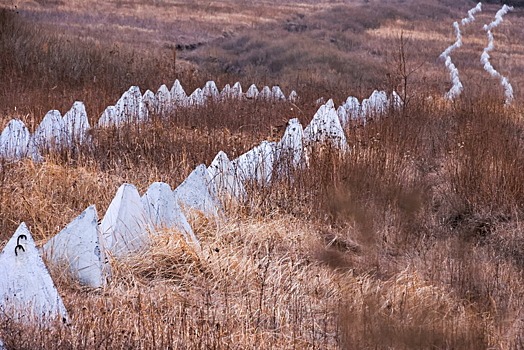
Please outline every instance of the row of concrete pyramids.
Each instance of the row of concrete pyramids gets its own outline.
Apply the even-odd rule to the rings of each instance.
[[[396,92],[389,96],[384,92],[376,91],[361,103],[351,96],[336,110],[332,99],[321,106],[305,129],[297,119],[290,120],[280,142],[263,142],[231,161],[224,152],[219,152],[209,166],[200,165],[173,191],[167,183],[153,183],[142,197],[132,184],[122,184],[99,224],[95,206],[89,207],[42,247],[41,251],[49,263],[67,267],[72,276],[82,284],[95,288],[103,287],[111,277],[111,267],[106,256],[110,255],[117,259],[147,249],[151,235],[165,229],[182,233],[186,240],[199,252],[200,244],[191,227],[188,218],[195,211],[200,212],[212,219],[221,219],[224,200],[244,201],[247,197],[249,185],[254,183],[260,186],[269,185],[275,176],[288,176],[288,170],[308,166],[308,154],[314,144],[327,143],[343,152],[349,151],[344,128],[351,120],[365,121],[365,115],[385,113],[389,108],[398,108],[402,104]],[[67,321],[67,312],[27,227],[23,222],[0,254],[0,308],[19,319],[31,319],[44,320],[60,318]]]
[[[186,108],[203,105],[210,101],[221,101],[225,99],[254,99],[259,98],[270,101],[296,101],[297,95],[293,90],[287,99],[278,86],[271,88],[265,86],[260,92],[255,85],[251,85],[248,90],[243,94],[241,84],[235,83],[232,88],[227,84],[220,93],[213,81],[207,82],[203,89],[197,89],[188,97],[177,79],[170,90],[163,84],[155,94],[148,89],[142,97],[139,87],[135,86],[130,87],[121,97],[114,106],[107,107],[97,123],[97,127],[117,127],[125,124],[146,122],[151,115],[168,115],[178,108]],[[36,161],[42,160],[41,154],[51,150],[69,149],[80,143],[90,143],[89,131],[91,128],[84,104],[78,100],[67,113],[62,117],[58,110],[52,110],[47,113],[32,135],[21,120],[14,119],[9,122],[0,135],[0,159],[17,160],[28,157]],[[389,103],[388,97],[384,91],[375,91],[371,96],[360,103],[356,97],[348,97],[347,101],[337,110],[341,124],[345,126],[351,119],[359,119],[364,122],[370,114],[383,111]],[[402,104],[399,96],[394,93],[393,98],[396,105]]]
[[[121,97],[114,106],[107,107],[99,119],[97,125],[99,127],[119,126],[126,123],[146,122],[151,115],[167,116],[177,108],[186,108],[202,106],[211,101],[220,102],[229,99],[262,99],[268,101],[275,101],[296,100],[297,96],[294,90],[287,99],[278,85],[271,88],[265,86],[260,92],[254,84],[243,94],[240,83],[235,83],[232,88],[227,84],[220,93],[213,81],[208,81],[202,89],[198,88],[188,97],[180,83],[177,79],[170,91],[165,84],[159,88],[156,94],[149,90],[142,95],[139,88],[135,86],[130,87]],[[14,160],[29,157],[35,160],[41,160],[41,152],[53,149],[71,148],[78,143],[89,142],[89,131],[91,127],[89,123],[85,107],[82,102],[76,101],[71,108],[63,117],[58,110],[52,110],[47,113],[32,135],[21,120],[15,119],[11,120],[4,129],[0,136],[0,158]]]

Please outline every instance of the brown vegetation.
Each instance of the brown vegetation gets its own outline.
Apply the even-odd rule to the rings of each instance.
[[[93,131],[94,148],[51,155],[40,165],[28,161],[2,165],[0,176],[0,239],[6,241],[21,220],[26,221],[39,242],[49,238],[90,204],[96,204],[101,216],[121,182],[130,181],[143,192],[152,181],[165,181],[175,188],[199,162],[208,163],[222,149],[233,159],[264,139],[279,139],[289,118],[298,117],[306,124],[315,112],[314,98],[334,96],[338,103],[349,94],[363,96],[376,87],[398,87],[408,71],[409,104],[403,109],[372,120],[364,127],[356,122],[345,130],[352,150],[344,156],[325,148],[311,152],[310,167],[276,180],[270,188],[256,189],[245,205],[228,209],[228,222],[210,222],[200,217],[193,225],[204,249],[198,253],[171,232],[156,236],[150,250],[121,262],[115,260],[113,280],[107,289],[95,291],[82,288],[57,269],[52,272],[71,317],[71,326],[45,329],[16,324],[0,315],[0,335],[9,349],[173,348],[188,349],[304,348],[321,349],[523,349],[524,249],[521,224],[524,216],[524,152],[521,104],[504,109],[498,89],[487,86],[479,68],[464,69],[465,96],[453,104],[440,100],[449,83],[442,64],[433,62],[448,41],[432,39],[450,36],[449,28],[431,21],[424,12],[413,14],[418,2],[408,2],[408,9],[394,10],[390,2],[380,11],[338,4],[320,12],[311,10],[280,27],[257,35],[255,30],[215,42],[219,63],[211,64],[206,45],[187,56],[199,64],[198,73],[181,75],[183,86],[200,87],[213,71],[221,82],[233,83],[237,73],[220,72],[220,63],[237,60],[244,83],[283,80],[280,85],[297,88],[302,99],[297,105],[231,101],[191,110],[180,110],[165,119],[156,118],[151,124]],[[0,92],[0,102],[7,120],[18,113],[33,126],[49,108],[68,108],[73,99],[85,98],[92,119],[132,84],[153,88],[174,78],[167,64],[150,65],[160,56],[144,56],[137,50],[134,61],[122,64],[121,52],[111,56],[106,45],[68,44],[61,35],[43,39],[11,13],[2,12],[0,46],[13,48],[15,42],[23,43],[17,55],[0,50],[0,75],[7,83]],[[457,57],[457,66],[471,61],[467,54],[483,46],[483,36],[468,28],[475,37]],[[438,18],[458,19],[463,13],[443,0],[436,5]],[[394,27],[410,31],[403,45],[386,35]],[[62,48],[56,62],[42,52],[45,42]],[[519,87],[518,72],[524,65],[518,58],[507,65]],[[497,37],[502,47],[521,51],[516,39]],[[100,57],[97,65],[86,64],[76,80],[69,73],[94,57]],[[360,20],[338,29],[353,10],[360,14]],[[378,51],[372,60],[359,55],[373,47]],[[500,32],[515,30],[520,17],[514,16],[511,28],[501,27]],[[370,81],[348,78],[355,70]],[[399,48],[404,50],[406,62],[399,61]],[[275,64],[291,60],[291,67]],[[15,98],[10,88],[24,96]],[[341,64],[349,60],[353,70]],[[339,41],[328,43],[333,35]],[[82,55],[70,56],[77,49]]]

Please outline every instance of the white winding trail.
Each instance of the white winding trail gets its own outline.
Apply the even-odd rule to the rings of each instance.
[[[459,96],[463,90],[463,86],[460,80],[459,72],[454,64],[451,59],[451,53],[456,49],[462,47],[462,37],[460,29],[460,26],[458,22],[454,22],[453,25],[455,32],[456,37],[456,41],[445,50],[439,57],[444,60],[446,68],[449,70],[452,83],[452,87],[445,95],[446,99],[452,100]],[[475,19],[474,15],[482,10],[482,4],[478,3],[476,6],[468,11],[468,16],[462,19],[461,22],[462,26],[472,23]]]
[[[493,77],[499,79],[502,86],[504,90],[505,104],[509,106],[512,102],[514,97],[513,94],[513,89],[507,78],[499,73],[497,70],[495,70],[490,61],[490,57],[489,53],[494,49],[494,39],[492,29],[496,28],[503,20],[503,16],[514,9],[512,6],[503,5],[501,9],[497,12],[495,16],[495,20],[488,24],[484,25],[484,29],[487,33],[488,40],[488,44],[485,48],[481,56],[481,62],[485,70]]]

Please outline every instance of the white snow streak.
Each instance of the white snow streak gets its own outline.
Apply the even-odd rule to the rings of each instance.
[[[503,88],[504,88],[505,104],[508,105],[513,101],[513,89],[507,78],[502,75],[496,70],[494,68],[490,62],[490,57],[489,53],[494,49],[494,39],[492,29],[496,28],[503,20],[503,16],[515,8],[506,5],[502,5],[504,6],[497,12],[495,16],[495,20],[488,24],[484,25],[484,29],[487,33],[488,40],[488,44],[485,48],[481,56],[481,62],[485,70],[493,77],[499,79]]]

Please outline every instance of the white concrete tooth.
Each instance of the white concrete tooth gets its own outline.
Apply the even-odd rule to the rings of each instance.
[[[99,230],[97,212],[95,206],[90,206],[43,246],[43,251],[48,261],[54,264],[67,266],[71,274],[80,284],[94,288],[99,288],[105,286],[111,273],[109,264],[105,255],[105,248],[102,242],[102,237]]]
[[[81,143],[88,142],[88,138],[90,127],[86,110],[83,102],[76,101],[71,108],[63,117],[63,121],[65,129],[66,138],[66,144],[70,147],[76,143]]]
[[[219,91],[214,81],[207,81],[202,91],[202,93],[206,102],[209,100],[216,101],[217,101],[220,95]]]
[[[257,99],[259,94],[259,91],[255,84],[252,84],[248,89],[246,93],[246,98],[251,99]]]
[[[292,90],[288,97],[288,101],[292,103],[296,103],[298,100],[298,95],[296,91],[294,90]]]
[[[188,105],[189,101],[188,102],[188,97],[179,80],[177,78],[174,83],[171,89],[171,95],[172,101],[175,107],[185,107]]]
[[[316,113],[308,126],[304,130],[304,141],[306,147],[317,143],[329,143],[334,147],[341,150],[346,150],[348,146],[345,134],[337,114],[332,100],[329,100],[326,104],[322,105]]]
[[[133,253],[141,251],[147,248],[149,244],[149,230],[150,225],[143,207],[140,196],[135,186],[128,184],[123,184],[119,188],[115,196],[110,204],[100,225],[100,230],[107,250],[115,257],[123,257]]]
[[[12,119],[4,129],[0,135],[0,157],[7,160],[15,161],[27,157],[29,157],[38,162],[42,158],[39,153],[33,138],[24,123],[20,120],[16,119]]]
[[[232,163],[235,169],[236,175],[242,182],[245,187],[247,183],[254,182],[260,186],[266,186],[271,182],[276,153],[276,142],[262,141],[261,143],[232,161]]]
[[[279,101],[286,100],[286,98],[284,94],[279,86],[273,86],[271,92],[272,90],[272,97],[275,101]]]
[[[18,321],[30,323],[36,320],[45,324],[60,319],[64,322],[68,321],[67,311],[47,269],[39,253],[32,236],[26,225],[22,223],[8,242],[0,254],[0,308],[1,312]]]
[[[232,98],[238,98],[238,99],[242,98],[243,94],[242,86],[241,85],[239,82],[236,82],[233,86],[231,90],[232,90]]]
[[[258,95],[258,98],[264,100],[269,101],[273,98],[271,89],[268,86],[264,86],[263,88]]]
[[[169,184],[161,182],[156,182],[150,185],[146,193],[142,196],[141,201],[148,219],[152,226],[152,232],[156,232],[159,230],[176,230],[182,233],[188,242],[194,243],[198,245],[199,243],[186,217],[182,211]]]
[[[192,211],[199,211],[209,218],[214,218],[218,216],[220,211],[220,205],[212,188],[207,185],[210,183],[208,176],[206,166],[203,163],[195,168],[185,180],[173,191],[177,202],[185,212],[189,214]]]
[[[207,169],[208,176],[210,184],[219,197],[227,199],[232,198],[239,201],[242,201],[246,199],[246,192],[242,183],[236,175],[234,166],[225,152],[220,151],[215,157],[210,165]]]
[[[156,106],[156,114],[161,117],[167,117],[172,113],[173,109],[173,103],[171,94],[169,90],[165,84],[162,84],[158,90],[155,96]]]
[[[38,126],[33,136],[35,144],[39,149],[48,151],[53,150],[59,150],[64,146],[66,139],[65,133],[66,131],[63,118],[58,110],[52,110],[47,112],[43,119]]]
[[[276,160],[278,167],[278,173],[283,176],[288,175],[291,170],[296,169],[303,166],[303,128],[301,123],[296,117],[288,121],[286,129],[283,136],[276,147]]]
[[[117,118],[117,112],[115,106],[108,106],[104,111],[98,121],[97,125],[102,128],[106,128],[113,127],[118,125]]]
[[[189,106],[197,107],[199,106],[203,106],[205,103],[205,98],[202,89],[198,88],[189,96],[188,100],[189,102]]]

